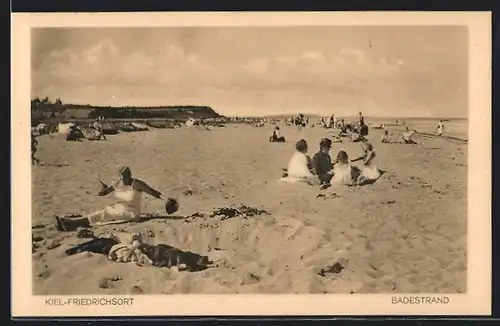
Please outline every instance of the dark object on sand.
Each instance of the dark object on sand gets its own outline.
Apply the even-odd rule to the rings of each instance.
[[[178,201],[176,199],[172,198],[168,198],[165,204],[165,210],[168,215],[172,214],[178,211],[179,207]]]
[[[360,136],[367,136],[369,132],[369,127],[365,124],[361,126],[359,130]]]
[[[285,138],[283,136],[279,137],[277,137],[273,135],[273,137],[272,135],[269,139],[269,142],[286,142]]]
[[[73,255],[77,253],[84,252],[89,252],[103,254],[108,255],[111,248],[115,245],[119,243],[117,240],[110,238],[96,238],[94,239],[74,247],[70,248],[65,251],[67,255]]]
[[[143,244],[138,248],[149,257],[153,262],[153,266],[160,267],[171,267],[176,266],[178,267],[183,264],[185,265],[185,270],[192,272],[205,270],[212,263],[207,256],[203,256],[192,252],[187,252],[166,244],[162,244],[154,246]]]
[[[337,262],[332,265],[325,266],[325,267],[321,269],[318,273],[318,275],[325,277],[327,273],[328,274],[332,273],[336,274],[340,273],[345,267],[341,264],[338,262]]]
[[[238,216],[241,216],[245,218],[264,214],[266,215],[270,215],[270,213],[264,210],[261,210],[243,205],[238,208],[232,207],[225,207],[214,210],[211,217],[221,217],[223,220]]]

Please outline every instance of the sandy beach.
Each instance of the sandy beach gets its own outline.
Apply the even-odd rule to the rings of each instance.
[[[281,172],[295,150],[295,143],[302,138],[308,142],[311,157],[317,150],[320,138],[331,135],[332,130],[316,127],[298,131],[295,127],[279,125],[287,143],[268,143],[273,126],[268,124],[263,128],[230,124],[225,127],[160,129],[109,136],[107,141],[67,142],[58,134],[40,136],[37,155],[42,164],[32,167],[33,237],[37,237],[33,251],[33,294],[163,294],[186,293],[460,293],[466,292],[467,255],[467,144],[436,137],[414,137],[420,145],[380,144],[381,131],[372,128],[368,136],[377,154],[380,168],[386,172],[375,184],[359,187],[334,186],[322,191],[318,187],[280,183]],[[199,273],[110,261],[105,255],[83,253],[67,257],[65,249],[88,240],[76,238],[76,232],[60,232],[56,230],[53,216],[71,213],[87,214],[114,202],[113,198],[98,197],[99,178],[108,183],[116,179],[116,168],[122,164],[129,165],[134,177],[144,180],[166,195],[179,199],[180,209],[173,216],[136,223],[103,226],[92,230],[97,234],[109,232],[140,232],[152,244],[166,244],[205,255],[214,261],[214,266]],[[248,218],[236,217],[223,220],[209,217],[187,218],[196,213],[208,213],[231,204],[248,206],[264,210],[270,213]],[[360,144],[346,142],[332,145],[331,157],[344,148],[352,159],[362,154]],[[143,213],[162,214],[164,202],[147,196],[143,200]],[[336,264],[342,267],[340,271],[320,275],[323,268]]]

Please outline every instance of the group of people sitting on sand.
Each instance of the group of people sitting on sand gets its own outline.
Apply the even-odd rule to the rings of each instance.
[[[315,184],[319,183],[322,189],[329,187],[332,184],[357,185],[361,185],[373,182],[378,179],[381,174],[376,161],[376,154],[371,144],[367,142],[361,144],[363,155],[350,161],[346,150],[341,150],[337,153],[336,160],[332,162],[330,155],[332,145],[332,141],[326,137],[320,140],[319,151],[314,155],[312,159],[307,155],[308,145],[306,141],[302,139],[296,143],[296,151],[292,156],[281,180],[285,182],[305,182],[311,184]],[[361,169],[356,166],[349,164],[363,160],[363,166]]]
[[[393,143],[414,144],[418,144],[418,143],[414,141],[413,136],[415,134],[415,130],[410,130],[407,126],[405,130],[402,134],[401,137],[401,142],[391,140],[389,134],[388,130],[384,130],[384,134],[381,138],[381,143],[390,144],[388,143]]]
[[[107,140],[103,130],[102,125],[97,118],[96,121],[91,125],[89,125],[90,132],[86,138],[91,141],[96,140],[100,140],[102,139]],[[85,137],[85,136],[81,129],[72,123],[69,127],[65,135],[65,141],[79,141]]]

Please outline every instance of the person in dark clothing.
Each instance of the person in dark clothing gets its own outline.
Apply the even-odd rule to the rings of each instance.
[[[323,138],[320,142],[320,149],[313,157],[313,166],[316,174],[317,174],[320,181],[322,185],[329,185],[330,181],[333,176],[333,164],[330,157],[329,153],[331,149],[332,141],[327,138]]]
[[[38,164],[40,163],[39,159],[35,157],[37,150],[38,142],[34,134],[32,132],[31,137],[31,155],[32,165]]]
[[[270,142],[285,142],[285,138],[284,137],[280,135],[280,130],[278,126],[276,126],[271,137],[269,139]]]

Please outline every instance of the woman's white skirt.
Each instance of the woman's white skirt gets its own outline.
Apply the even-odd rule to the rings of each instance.
[[[129,207],[121,203],[118,203],[113,205],[108,206],[101,210],[99,210],[88,215],[86,215],[91,225],[99,225],[114,224],[123,223],[139,219],[140,217],[140,212]]]
[[[378,179],[380,176],[380,172],[377,165],[372,165],[374,166],[365,166],[362,172],[362,176],[368,179],[373,180]]]

